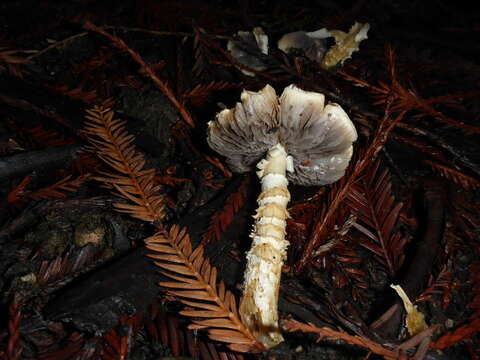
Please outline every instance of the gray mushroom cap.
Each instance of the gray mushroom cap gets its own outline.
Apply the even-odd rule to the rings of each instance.
[[[294,183],[302,185],[322,185],[334,182],[343,176],[353,152],[352,144],[357,138],[356,130],[348,116],[338,104],[331,103],[325,106],[325,99],[323,94],[305,91],[293,85],[288,86],[278,98],[272,86],[268,85],[258,92],[242,91],[241,102],[231,109],[226,109],[218,113],[214,121],[209,122],[207,139],[210,147],[227,158],[227,163],[234,172],[245,172],[254,169],[256,164],[264,157],[267,151],[278,143],[282,144],[288,153],[293,158],[294,172],[287,172],[287,178]]]
[[[277,45],[279,49],[286,53],[290,53],[296,50],[302,50],[309,59],[320,63],[327,51],[326,38],[333,36],[325,29],[321,29],[314,32],[297,31],[283,35],[281,39],[278,41]]]
[[[263,54],[268,55],[268,36],[263,31],[261,27],[255,27],[252,32],[242,31],[237,31],[236,40],[229,40],[227,44],[227,48],[231,55],[240,62],[240,63],[258,71],[266,70],[267,66],[258,55]],[[253,73],[243,69],[240,69],[242,73],[248,76],[254,76]]]

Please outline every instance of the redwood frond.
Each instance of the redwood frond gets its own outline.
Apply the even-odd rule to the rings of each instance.
[[[480,318],[476,318],[452,331],[449,331],[434,342],[430,344],[430,347],[437,350],[443,350],[447,348],[455,345],[462,341],[471,338],[475,334],[480,331]]]
[[[383,81],[379,81],[377,86],[371,84],[364,80],[355,77],[344,72],[339,72],[342,77],[347,80],[358,86],[367,88],[372,97],[375,99],[373,105],[382,105],[386,103],[391,95],[393,95],[393,101],[391,110],[396,112],[401,111],[408,112],[414,110],[419,111],[421,117],[426,116],[430,116],[449,127],[454,127],[463,131],[467,134],[480,134],[480,128],[452,119],[436,109],[432,104],[441,103],[448,99],[457,97],[458,95],[454,94],[441,97],[423,98],[411,88],[407,88],[398,81],[396,77],[395,54],[391,47],[387,47],[387,60],[390,77],[388,83]],[[474,96],[479,94],[474,92],[466,95]]]
[[[471,318],[480,317],[480,261],[476,260],[473,264],[471,264],[469,269],[470,271],[470,276],[469,283],[471,287],[471,293],[472,299],[468,305],[468,307],[474,311]]]
[[[473,310],[468,322],[451,331],[447,332],[434,342],[431,344],[431,348],[435,349],[442,350],[455,345],[460,341],[469,339],[474,335],[480,331],[480,281],[480,261],[474,261],[470,266],[470,278],[468,283],[472,290],[471,291],[472,299],[467,307]]]
[[[440,174],[447,179],[461,186],[467,190],[472,190],[480,188],[480,181],[474,178],[464,174],[456,170],[444,165],[427,160],[426,162],[432,169]]]
[[[200,246],[193,250],[186,230],[174,224],[168,232],[162,231],[146,240],[147,248],[155,252],[149,255],[162,270],[163,275],[176,281],[163,281],[158,284],[168,289],[168,293],[175,296],[179,301],[188,306],[180,314],[194,318],[193,324],[188,327],[195,329],[207,329],[209,337],[213,340],[225,342],[230,349],[241,352],[257,352],[263,350],[263,346],[255,340],[253,336],[243,324],[237,312],[235,299],[233,294],[225,288],[223,282],[217,283],[217,271],[203,255],[204,247]]]
[[[283,327],[286,331],[291,332],[300,331],[306,333],[313,333],[317,334],[320,340],[326,339],[332,341],[342,340],[350,344],[355,345],[368,350],[374,354],[383,356],[384,359],[393,360],[398,359],[398,352],[388,349],[377,343],[365,337],[357,335],[350,335],[344,332],[338,331],[325,327],[319,328],[311,324],[302,323],[295,320],[289,320],[284,323]]]
[[[165,201],[163,196],[158,193],[159,187],[154,183],[155,169],[143,170],[145,162],[143,155],[137,152],[133,143],[134,137],[125,130],[125,121],[113,118],[114,114],[112,110],[95,106],[92,110],[87,110],[86,122],[84,132],[102,160],[112,168],[112,172],[100,171],[103,176],[94,178],[110,185],[115,191],[118,196],[129,201],[129,204],[119,203],[114,204],[117,211],[125,213],[142,220],[151,222],[161,220],[164,216]]]
[[[31,176],[25,176],[23,180],[11,190],[10,191],[7,196],[7,201],[9,204],[18,205],[24,197],[26,192],[26,188],[30,182],[31,182],[32,178]]]
[[[329,257],[333,261],[332,276],[334,285],[338,288],[346,288],[351,291],[352,297],[356,302],[364,297],[363,291],[368,288],[366,274],[359,266],[363,261],[355,250],[351,246],[350,244],[346,244],[342,241],[338,241],[334,246]]]
[[[211,100],[212,94],[213,92],[222,90],[231,89],[236,89],[242,86],[242,83],[231,83],[224,81],[214,82],[216,81],[212,81],[206,84],[200,84],[182,94],[182,99],[189,101],[192,105],[200,106]]]
[[[445,163],[448,162],[448,158],[445,155],[439,148],[428,143],[424,141],[418,137],[409,137],[405,136],[395,133],[390,136],[396,141],[403,143],[412,148],[424,154],[429,157]]]
[[[71,175],[67,176],[56,183],[52,185],[45,187],[35,191],[25,193],[25,197],[30,198],[34,200],[39,200],[56,198],[58,199],[67,198],[65,192],[76,192],[81,185],[90,178],[90,174],[85,174],[80,176],[75,179],[71,180]]]
[[[23,348],[20,331],[22,315],[22,309],[23,305],[20,299],[20,296],[14,295],[9,307],[8,312],[9,317],[8,322],[8,337],[7,344],[6,355],[5,359],[12,360],[16,360],[20,359]]]
[[[403,250],[407,242],[407,238],[403,237],[400,232],[395,230],[401,208],[403,207],[403,203],[397,203],[392,193],[392,186],[387,168],[380,172],[380,161],[378,161],[357,181],[351,186],[349,191],[346,196],[346,203],[358,220],[353,226],[364,235],[364,239],[359,244],[375,254],[375,258],[387,268],[389,273],[393,276],[401,265],[404,257]]]
[[[132,317],[125,316],[121,318],[117,329],[112,329],[105,334],[104,338],[103,348],[101,352],[101,358],[107,360],[128,359],[131,351],[133,341],[135,336],[138,331],[139,325],[141,325],[143,318],[143,314],[140,313]]]
[[[164,313],[157,313],[153,315],[151,321],[147,320],[145,326],[148,332],[153,339],[167,345],[171,350],[173,356],[178,357],[183,355],[187,355],[194,359],[205,360],[220,359],[243,360],[242,354],[227,351],[217,344],[213,342],[205,342],[191,330],[185,327],[185,321],[174,316]]]
[[[155,260],[155,264],[163,269],[161,273],[173,281],[160,282],[160,285],[170,289],[168,292],[188,307],[179,314],[199,319],[193,321],[192,327],[196,329],[208,328],[210,339],[228,343],[228,347],[234,351],[251,352],[264,350],[263,346],[258,342],[243,324],[238,316],[234,295],[225,289],[223,282],[217,285],[217,270],[203,257],[203,246],[192,249],[189,237],[185,230],[180,230],[178,226],[173,226],[168,234],[164,230],[145,240],[147,247],[156,253],[149,255]],[[154,183],[155,169],[143,170],[145,161],[142,155],[136,152],[133,143],[134,136],[128,135],[124,127],[125,121],[113,119],[113,111],[96,107],[88,111],[87,122],[84,132],[104,162],[112,168],[114,172],[99,172],[104,176],[95,178],[106,183],[114,189],[120,197],[129,200],[128,204],[114,204],[118,211],[128,213],[132,216],[147,221],[155,221],[163,219],[164,198],[158,194],[159,187]],[[209,322],[205,323],[203,318],[209,318]]]
[[[76,143],[71,139],[66,138],[65,135],[59,133],[59,132],[49,129],[45,129],[41,124],[33,128],[20,129],[24,135],[26,133],[32,142],[42,147],[53,147],[62,146]]]
[[[390,119],[390,102],[387,102],[383,117],[376,131],[375,136],[365,152],[360,156],[356,162],[352,161],[346,174],[340,181],[334,184],[336,191],[323,216],[319,216],[314,226],[310,237],[307,242],[295,272],[300,273],[310,261],[314,255],[314,251],[322,239],[325,239],[329,231],[334,224],[334,220],[336,212],[350,190],[350,188],[360,175],[373,160],[377,157],[378,153],[384,145],[388,137],[397,124],[404,118],[405,111],[400,112],[394,119]]]
[[[202,245],[221,240],[221,234],[226,230],[233,220],[235,215],[243,205],[247,194],[247,188],[250,181],[250,177],[246,176],[240,185],[237,191],[229,195],[226,200],[224,207],[215,213],[210,220],[210,224],[206,232],[202,236]]]
[[[456,282],[453,281],[452,270],[446,267],[448,265],[444,265],[436,278],[431,277],[428,287],[419,295],[415,301],[417,303],[426,301],[430,301],[434,294],[442,295],[442,308],[445,312],[453,297],[454,291],[457,287]]]
[[[67,85],[52,87],[54,91],[76,100],[79,100],[87,104],[98,103],[100,102],[100,98],[99,98],[96,90],[91,90],[89,91],[85,90],[80,86],[75,88],[71,88]]]
[[[67,276],[71,276],[84,270],[94,263],[96,258],[98,257],[98,251],[93,247],[88,247],[84,246],[79,252],[72,253],[68,252],[62,255],[58,255],[55,259],[49,261],[47,260],[42,261],[40,267],[35,275],[38,283],[42,286],[51,286],[54,282]]]

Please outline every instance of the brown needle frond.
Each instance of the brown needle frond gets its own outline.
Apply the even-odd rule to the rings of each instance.
[[[295,320],[287,320],[283,327],[286,331],[291,332],[299,331],[303,332],[314,333],[319,336],[318,341],[325,339],[333,341],[340,340],[346,341],[348,343],[367,349],[374,354],[383,356],[385,359],[392,360],[399,359],[399,354],[395,351],[390,350],[375,342],[365,337],[356,335],[357,336],[350,335],[344,332],[338,331],[325,327],[319,328],[310,323],[308,324],[302,323]]]
[[[480,318],[476,318],[463,325],[460,326],[454,330],[450,331],[443,335],[433,343],[431,345],[432,349],[442,350],[455,345],[459,343],[460,341],[471,338],[474,335],[480,331]]]
[[[326,327],[317,327],[311,323],[302,323],[291,319],[284,322],[283,327],[286,331],[291,332],[300,331],[306,333],[313,333],[319,336],[317,341],[325,340],[330,341],[336,341],[341,340],[353,345],[366,349],[372,354],[380,355],[386,360],[396,360],[400,359],[407,360],[413,360],[424,359],[428,345],[433,334],[439,327],[433,326],[425,330],[413,337],[396,346],[389,344],[380,344],[369,338],[361,335],[351,335],[345,332],[336,330]],[[407,352],[413,350],[416,346],[417,349],[413,357],[408,356]]]
[[[387,268],[389,273],[393,276],[402,264],[404,256],[403,251],[408,239],[399,232],[395,230],[400,211],[404,205],[400,202],[396,202],[392,192],[392,186],[387,168],[380,172],[380,160],[375,163],[362,177],[351,186],[346,198],[347,205],[358,220],[353,226],[362,233],[365,237],[359,244],[374,253],[377,260]]]
[[[350,168],[349,172],[341,179],[342,185],[335,187],[335,191],[331,197],[332,199],[324,216],[318,218],[313,227],[313,231],[305,246],[296,271],[299,274],[310,261],[314,255],[314,251],[322,239],[325,239],[334,224],[335,215],[340,206],[354,183],[360,175],[376,158],[392,131],[403,118],[409,109],[401,109],[393,119],[391,117],[396,96],[394,90],[390,89],[386,94],[383,102],[385,106],[384,114],[376,130],[374,138],[366,150]],[[394,61],[394,52],[387,52],[387,57],[389,64],[389,73],[391,84],[397,83]]]
[[[158,284],[169,289],[168,293],[174,296],[181,302],[187,306],[180,314],[197,319],[189,327],[193,329],[207,329],[210,339],[226,343],[231,350],[242,352],[256,352],[264,350],[262,345],[256,340],[240,319],[234,295],[230,291],[226,290],[225,285],[222,281],[217,285],[217,271],[203,255],[203,246],[199,246],[193,251],[187,231],[174,224],[169,232],[162,231],[146,240],[147,247],[155,253],[149,255],[161,269],[160,273],[174,281],[163,281]]]
[[[376,100],[373,104],[378,105],[385,104],[389,96],[394,95],[391,110],[395,112],[400,111],[410,111],[415,110],[420,112],[419,116],[430,116],[449,127],[459,128],[468,134],[480,134],[480,128],[452,119],[436,109],[432,104],[442,103],[458,97],[463,97],[478,96],[478,93],[473,92],[461,94],[451,94],[444,96],[424,99],[412,89],[404,86],[396,79],[395,53],[393,49],[389,47],[387,49],[387,63],[390,74],[390,78],[388,83],[379,80],[378,86],[373,85],[364,80],[355,77],[344,72],[339,72],[344,78],[358,86],[367,88],[372,96]]]
[[[442,308],[445,312],[453,298],[458,285],[453,279],[453,273],[451,268],[449,268],[449,264],[444,264],[440,272],[435,279],[431,277],[427,288],[415,299],[415,303],[418,303],[432,300],[433,295],[437,294],[441,296],[442,300]]]
[[[207,329],[209,336],[212,340],[223,342],[233,351],[246,352],[258,352],[264,350],[262,344],[258,342],[240,320],[234,295],[225,288],[225,284],[221,282],[217,285],[217,271],[203,255],[203,245],[193,250],[187,233],[174,224],[169,233],[162,229],[155,235],[146,240],[147,247],[155,252],[149,256],[156,260],[155,264],[163,269],[161,273],[174,281],[159,283],[164,287],[169,289],[170,294],[189,307],[180,313],[193,319],[206,318],[192,321],[191,329]],[[117,194],[134,204],[114,204],[118,211],[127,213],[134,217],[147,221],[157,221],[163,219],[164,198],[158,194],[159,187],[154,183],[155,169],[144,170],[145,159],[136,151],[133,142],[134,137],[128,134],[124,127],[125,121],[113,118],[113,111],[96,107],[88,112],[85,133],[103,161],[113,168],[116,172],[99,172],[104,176],[95,178],[104,182],[113,188]]]
[[[325,265],[330,268],[330,272],[334,285],[338,288],[344,288],[350,291],[354,301],[364,300],[364,290],[368,288],[367,273],[359,267],[359,264],[363,262],[363,261],[359,255],[352,247],[352,245],[343,241],[336,241],[330,254],[326,258]],[[316,267],[321,268],[323,261],[321,263],[317,262],[315,264]]]
[[[174,357],[188,356],[193,359],[204,360],[222,359],[237,360],[244,360],[244,356],[241,353],[233,352],[224,348],[223,344],[209,341],[203,341],[195,332],[195,330],[186,329],[185,325],[185,320],[178,316],[158,311],[158,306],[153,306],[150,318],[146,322],[145,327],[148,333],[153,340],[161,343],[169,347]]]
[[[186,91],[182,94],[182,98],[188,101],[192,104],[197,106],[201,106],[211,100],[213,92],[223,90],[232,89],[236,89],[242,86],[242,83],[231,83],[224,81],[212,81],[206,84],[199,84],[192,89]]]
[[[341,179],[342,186],[335,187],[335,192],[332,196],[328,209],[322,217],[318,217],[313,227],[312,233],[305,246],[299,263],[296,270],[299,274],[310,261],[314,255],[314,250],[323,238],[324,239],[334,224],[335,214],[356,180],[369,164],[374,160],[385,143],[390,133],[403,118],[405,114],[405,111],[399,113],[394,119],[390,119],[390,102],[387,105],[384,116],[377,130],[373,140],[366,150],[353,165],[351,170]]]
[[[244,204],[247,193],[247,188],[250,182],[250,178],[246,176],[236,191],[229,195],[225,202],[224,206],[212,216],[208,229],[202,236],[202,244],[205,245],[209,243],[220,241],[222,232],[224,232],[232,222],[236,213],[241,209]]]
[[[480,181],[461,172],[444,165],[427,160],[426,161],[427,164],[432,167],[433,170],[439,173],[444,177],[449,180],[461,186],[467,190],[472,190],[480,188]]]
[[[20,330],[22,318],[22,307],[23,305],[18,295],[14,297],[9,307],[8,334],[9,335],[7,343],[6,355],[5,359],[12,360],[17,360],[21,358],[21,354],[23,349],[21,339]]]
[[[128,134],[124,126],[126,121],[119,119],[113,119],[114,113],[111,109],[104,109],[96,106],[92,109],[87,111],[86,122],[84,131],[90,142],[95,148],[100,158],[114,170],[113,172],[99,171],[103,176],[94,178],[109,185],[116,191],[116,195],[129,201],[131,203],[114,203],[115,208],[120,212],[127,213],[133,217],[150,222],[161,220],[164,216],[165,201],[163,196],[159,194],[160,186],[156,185],[154,179],[156,169],[144,169],[145,161],[143,155],[137,152],[133,143],[134,136]]]
[[[36,200],[56,198],[62,199],[67,197],[66,192],[76,192],[81,184],[90,178],[90,174],[84,174],[75,179],[71,179],[72,175],[69,175],[54,184],[35,191],[25,193],[25,197],[27,197]]]

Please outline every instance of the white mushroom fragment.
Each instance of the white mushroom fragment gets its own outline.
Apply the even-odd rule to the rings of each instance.
[[[363,24],[356,22],[350,29],[348,33],[338,30],[331,30],[330,33],[335,39],[335,45],[329,49],[321,63],[321,67],[325,69],[330,69],[338,64],[342,65],[345,60],[350,59],[353,52],[358,51],[360,42],[368,38],[367,34],[370,27],[368,23]]]
[[[288,216],[287,205],[291,197],[287,187],[289,181],[305,185],[321,185],[331,183],[342,177],[352,154],[352,143],[357,139],[357,133],[347,114],[336,104],[324,105],[324,95],[317,93],[305,91],[291,85],[284,89],[283,94],[278,98],[274,89],[268,85],[258,92],[243,91],[240,102],[232,109],[226,109],[217,114],[215,121],[210,121],[208,129],[208,142],[213,149],[227,158],[227,162],[234,172],[242,172],[249,171],[257,164],[262,191],[257,200],[258,206],[253,230],[251,236],[253,240],[251,249],[248,253],[243,294],[240,306],[240,313],[243,321],[265,347],[271,348],[284,340],[279,330],[277,305],[281,270],[286,254],[288,243],[285,239],[286,220]]]
[[[286,53],[290,53],[297,49],[302,51],[310,60],[315,61],[324,69],[329,69],[339,64],[341,65],[352,56],[353,52],[358,51],[360,42],[368,38],[367,34],[370,27],[369,23],[363,24],[356,22],[347,33],[340,30],[328,30],[324,28],[311,32],[298,31],[285,34],[278,42],[278,48]],[[335,44],[327,50],[325,39],[329,37],[335,37]]]
[[[405,325],[410,336],[414,336],[419,333],[427,329],[428,327],[427,323],[426,323],[424,314],[418,310],[416,306],[412,303],[408,296],[400,285],[395,285],[391,284],[390,287],[395,290],[401,299],[404,305],[406,312]]]
[[[325,28],[312,32],[298,31],[286,34],[278,41],[277,45],[279,49],[286,53],[291,53],[297,50],[302,50],[306,57],[313,61],[320,63],[325,55],[326,51],[327,51],[326,38],[334,36],[326,29]]]
[[[227,42],[227,48],[231,55],[242,64],[258,71],[264,71],[267,67],[259,57],[260,54],[268,55],[268,36],[263,31],[262,27],[255,27],[252,32],[238,31],[236,36],[237,40]],[[248,76],[254,76],[255,74],[249,71],[239,68],[241,72]]]

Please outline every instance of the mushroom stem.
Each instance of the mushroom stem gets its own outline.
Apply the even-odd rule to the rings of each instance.
[[[277,144],[269,150],[266,157],[257,164],[259,170],[257,174],[261,181],[262,191],[257,200],[258,207],[255,217],[255,223],[251,236],[253,240],[251,248],[247,255],[247,263],[243,294],[240,305],[240,314],[243,321],[256,337],[266,348],[270,348],[283,341],[278,324],[278,314],[277,305],[282,265],[286,256],[286,249],[289,243],[285,238],[286,220],[288,216],[286,206],[290,199],[290,194],[287,188],[288,182],[286,175],[286,170],[293,170],[292,161],[281,144]]]

